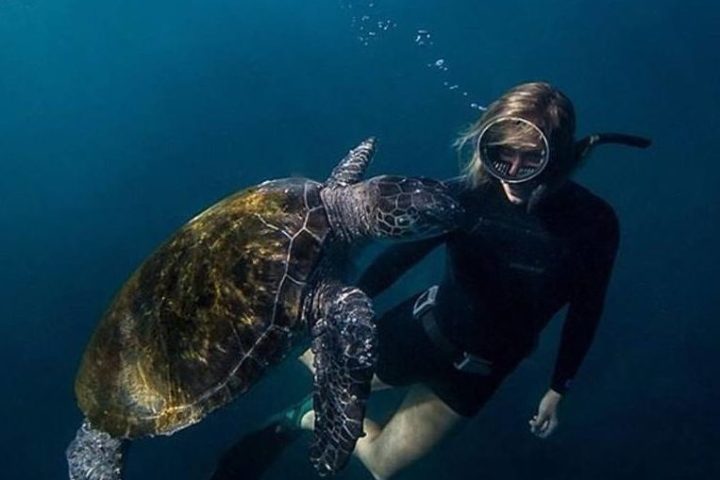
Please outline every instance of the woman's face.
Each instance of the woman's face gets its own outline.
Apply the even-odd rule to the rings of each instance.
[[[510,177],[514,177],[526,171],[533,170],[541,168],[543,159],[543,147],[542,143],[534,142],[529,142],[521,145],[515,145],[514,147],[506,146],[500,147],[498,157]],[[532,179],[527,181],[518,183],[511,183],[501,180],[501,185],[504,193],[509,201],[518,205],[526,203],[529,199],[538,183]]]
[[[549,146],[544,134],[537,126],[528,120],[518,117],[501,117],[488,124],[480,134],[477,147],[483,166],[488,173],[499,180],[511,184],[520,184],[531,180],[539,175],[547,165],[549,158]],[[518,192],[525,189],[517,188]]]
[[[503,191],[508,200],[514,204],[522,204],[526,203],[539,183],[536,179],[548,164],[548,143],[539,128],[527,121],[515,119],[509,119],[499,121],[489,127],[481,139],[480,146],[486,171],[499,180]]]
[[[509,178],[521,177],[541,169],[544,167],[545,155],[545,151],[542,143],[527,141],[529,142],[510,144],[501,144],[495,147],[486,149],[492,154],[492,161],[496,170]]]

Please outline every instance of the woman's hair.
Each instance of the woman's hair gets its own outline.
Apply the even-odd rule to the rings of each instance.
[[[457,150],[463,152],[466,146],[471,146],[472,154],[463,169],[469,183],[474,187],[486,183],[491,178],[484,169],[477,146],[478,138],[487,125],[500,117],[519,117],[534,123],[547,137],[550,148],[550,159],[542,178],[558,178],[558,176],[569,174],[574,165],[574,148],[575,116],[573,104],[561,91],[544,82],[533,82],[519,85],[511,89],[491,104],[478,121],[471,125],[459,135],[455,143]],[[521,143],[531,132],[530,128],[509,130],[503,143]],[[513,122],[508,122],[509,128],[517,128]]]

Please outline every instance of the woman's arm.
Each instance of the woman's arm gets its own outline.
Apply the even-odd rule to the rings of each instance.
[[[617,217],[610,211],[596,220],[598,229],[593,229],[593,235],[585,240],[581,251],[580,268],[574,280],[574,287],[567,316],[563,327],[560,346],[551,383],[551,388],[562,395],[567,391],[585,356],[589,349],[602,314],[607,290],[619,242],[619,229]]]
[[[563,329],[560,347],[550,387],[541,400],[536,414],[529,422],[532,433],[541,438],[546,438],[551,435],[558,425],[557,409],[561,399],[568,389],[584,358],[590,347],[602,313],[606,294],[618,246],[619,230],[616,216],[610,208],[609,215],[599,215],[597,223],[599,230],[593,229],[593,234],[582,239],[578,272],[573,280],[573,291],[571,295],[570,305]]]
[[[364,272],[357,283],[358,287],[371,297],[375,297],[391,286],[401,276],[421,260],[435,248],[446,241],[446,235],[443,235],[419,241],[403,243],[388,248],[377,257]]]

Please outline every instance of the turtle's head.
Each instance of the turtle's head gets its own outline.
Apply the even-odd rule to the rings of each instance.
[[[417,240],[440,235],[454,228],[458,223],[462,209],[442,182],[426,178],[383,175],[351,185],[338,188],[324,188],[321,193],[332,228],[339,238],[346,241],[368,238],[399,240]]]
[[[372,237],[397,240],[417,240],[439,235],[453,229],[458,224],[462,209],[443,183],[428,178],[416,177],[392,176],[387,175],[372,178],[366,182],[371,193],[367,208],[369,215],[369,232]]]

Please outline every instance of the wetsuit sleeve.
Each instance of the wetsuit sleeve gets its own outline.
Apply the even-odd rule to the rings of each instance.
[[[363,273],[357,283],[358,287],[371,297],[375,297],[391,286],[397,279],[426,256],[436,247],[445,242],[447,235],[443,235],[424,240],[399,244],[387,249],[378,256]]]
[[[599,229],[593,229],[593,235],[586,238],[579,248],[578,254],[581,256],[571,295],[569,308],[562,332],[561,342],[551,383],[551,388],[561,394],[567,391],[591,344],[602,314],[607,290],[619,242],[619,228],[617,218],[611,208],[604,216],[604,221],[597,222]]]

